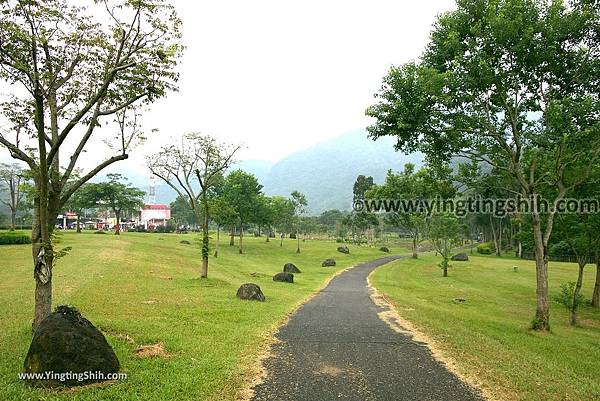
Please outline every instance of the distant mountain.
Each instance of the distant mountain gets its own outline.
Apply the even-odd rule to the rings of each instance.
[[[255,175],[264,188],[264,192],[269,196],[278,195],[289,197],[292,191],[297,190],[305,194],[308,200],[310,214],[317,214],[329,209],[338,209],[347,210],[351,208],[352,188],[357,176],[361,174],[373,177],[376,183],[382,183],[388,170],[401,171],[408,162],[421,166],[423,158],[420,154],[405,155],[395,152],[393,138],[383,138],[376,141],[370,140],[364,130],[345,134],[328,141],[294,153],[277,162],[254,160],[246,160],[236,163],[231,169],[241,169]],[[175,199],[176,193],[157,178],[156,183],[156,203],[170,203]],[[133,185],[147,192],[149,188],[149,175],[130,170],[122,172]],[[98,176],[97,182],[105,178]]]
[[[405,155],[395,152],[393,138],[383,138],[376,141],[370,140],[364,130],[345,134],[334,139],[294,153],[274,164],[262,181],[265,193],[269,195],[289,196],[292,191],[297,190],[307,195],[310,213],[317,214],[329,209],[339,209],[346,210],[351,207],[353,185],[358,175],[373,176],[375,183],[382,183],[388,170],[402,170],[408,161],[421,166],[423,158],[420,154]]]

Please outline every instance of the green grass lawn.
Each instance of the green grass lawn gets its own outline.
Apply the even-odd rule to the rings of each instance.
[[[296,241],[286,239],[281,249],[277,240],[266,243],[264,238],[245,238],[245,255],[238,255],[238,247],[228,247],[228,238],[222,238],[219,259],[212,258],[208,279],[199,280],[200,244],[197,235],[126,233],[120,236],[68,232],[61,235],[59,247],[73,246],[72,252],[58,263],[54,271],[54,305],[67,304],[75,306],[106,335],[119,357],[123,371],[128,373],[128,379],[106,387],[61,392],[31,388],[18,379],[31,337],[34,286],[30,245],[0,246],[0,400],[230,400],[235,398],[259,353],[264,350],[269,335],[295,307],[321,286],[337,271],[362,261],[372,260],[384,255],[375,248],[350,246],[351,255],[338,254],[335,242],[307,241],[302,243],[302,254],[295,254]],[[268,300],[264,303],[241,301],[235,297],[239,284],[253,282],[260,285]],[[304,273],[296,275],[294,284],[274,283],[271,278],[288,262],[294,262]],[[140,358],[133,352],[140,346],[161,342],[166,346],[167,357]],[[332,256],[339,262],[336,268],[322,268],[321,261]],[[188,239],[193,245],[179,244],[182,239]]]
[[[427,255],[418,260],[406,259],[381,267],[371,277],[371,283],[394,303],[400,315],[428,335],[445,354],[455,361],[460,372],[476,379],[501,400],[600,400],[600,312],[587,306],[581,311],[580,327],[570,327],[567,313],[562,306],[552,302],[551,322],[552,330],[551,334],[540,334],[528,330],[535,311],[535,268],[533,262],[504,258],[475,256],[468,262],[454,262],[447,278],[443,278],[441,270],[437,267],[438,259],[432,255]],[[553,296],[559,291],[560,284],[576,280],[577,272],[576,264],[550,263],[550,285]],[[583,292],[590,299],[595,276],[595,266],[589,265],[586,273]],[[455,298],[465,298],[465,303],[454,302]],[[513,271],[514,264],[520,267],[518,272]]]

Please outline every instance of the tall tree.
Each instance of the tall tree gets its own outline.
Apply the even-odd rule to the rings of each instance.
[[[83,202],[94,202],[95,206],[110,209],[114,213],[116,221],[115,230],[115,235],[120,235],[121,229],[120,225],[123,212],[139,210],[144,204],[144,200],[145,192],[128,184],[126,178],[119,174],[107,174],[108,181],[99,183],[91,183],[86,185],[81,196]]]
[[[189,133],[183,135],[179,144],[163,147],[161,151],[147,158],[147,165],[151,172],[162,180],[176,192],[178,196],[187,201],[198,225],[202,227],[202,257],[201,278],[206,278],[208,274],[209,260],[209,240],[210,202],[211,192],[220,181],[224,172],[234,161],[234,156],[241,147],[220,143],[211,136],[198,133]]]
[[[500,1],[458,0],[456,10],[439,16],[431,35],[431,40],[420,62],[391,68],[377,97],[379,102],[368,109],[366,114],[376,118],[376,123],[368,129],[372,137],[391,135],[397,138],[397,149],[404,151],[422,151],[431,159],[447,159],[456,153],[489,164],[513,179],[523,197],[532,199],[533,236],[535,244],[537,295],[536,312],[532,327],[538,330],[550,330],[548,275],[548,246],[554,223],[555,211],[544,214],[536,200],[543,191],[549,197],[550,204],[556,205],[587,179],[592,163],[600,157],[600,124],[597,116],[600,110],[597,89],[600,85],[600,33],[598,29],[600,10],[595,2],[584,0],[551,1],[505,0]]]
[[[11,230],[14,230],[16,223],[17,214],[20,209],[25,193],[22,189],[22,185],[26,180],[24,171],[17,163],[11,164],[2,163],[0,166],[0,193],[4,192],[8,192],[8,199],[0,198],[0,202],[6,205],[10,211]]]
[[[245,225],[256,221],[256,212],[260,207],[260,199],[262,192],[262,187],[254,175],[245,172],[241,170],[235,170],[228,174],[225,180],[224,187],[224,196],[228,203],[235,211],[239,228],[239,253],[243,254],[243,238]]]
[[[77,189],[109,165],[127,159],[129,151],[143,136],[137,124],[140,108],[176,89],[177,74],[174,69],[180,56],[180,22],[172,6],[161,0],[130,1],[126,0],[101,0],[91,10],[64,0],[42,1],[7,0],[0,3],[0,81],[16,86],[10,97],[1,101],[2,114],[12,123],[8,131],[0,133],[0,144],[7,148],[12,157],[26,163],[31,171],[35,185],[34,212],[32,234],[32,252],[36,285],[34,328],[50,313],[52,301],[52,272],[54,257],[51,235],[58,212]],[[92,146],[98,147],[103,138],[113,153],[68,185],[82,153]],[[112,121],[116,129],[102,129]],[[96,151],[95,155],[102,157],[103,153]],[[67,162],[62,169],[61,159]]]
[[[296,229],[297,248],[296,253],[300,253],[300,228],[301,218],[306,212],[308,203],[305,195],[297,191],[292,191],[290,200],[294,208],[294,214]]]

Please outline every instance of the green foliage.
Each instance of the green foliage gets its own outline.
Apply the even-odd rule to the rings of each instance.
[[[486,255],[490,255],[494,252],[493,249],[493,244],[489,243],[481,243],[483,244],[479,244],[476,249],[477,253]]]
[[[573,309],[574,294],[576,286],[576,282],[568,282],[560,285],[560,290],[558,294],[554,296],[554,301],[565,307],[569,311],[574,309],[577,310],[579,306],[583,304],[584,300],[584,296],[580,293],[575,300],[575,306]]]
[[[0,245],[12,245],[27,244],[31,244],[31,236],[27,234],[22,233],[13,231],[9,232],[4,232],[0,233]]]

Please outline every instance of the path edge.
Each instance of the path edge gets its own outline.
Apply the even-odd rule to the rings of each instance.
[[[454,358],[450,357],[440,344],[422,331],[414,324],[402,316],[394,304],[385,294],[381,292],[372,284],[371,277],[379,268],[388,265],[386,264],[374,269],[367,277],[367,285],[372,302],[382,310],[376,314],[379,318],[394,331],[400,334],[407,335],[414,341],[426,347],[430,352],[433,358],[440,363],[450,372],[466,385],[480,395],[487,401],[501,401],[505,398],[499,398],[479,380],[472,375],[463,372]]]

